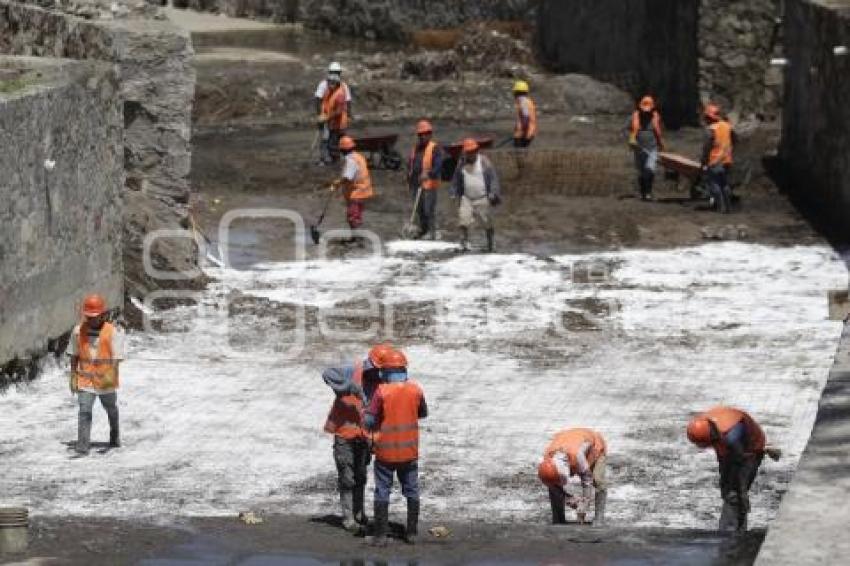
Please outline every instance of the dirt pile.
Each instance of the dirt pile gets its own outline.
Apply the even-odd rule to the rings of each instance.
[[[529,67],[535,66],[534,55],[528,41],[524,38],[518,38],[483,24],[477,24],[471,28],[461,38],[454,50],[459,58],[464,69],[488,72],[500,77],[510,77],[527,76]]]

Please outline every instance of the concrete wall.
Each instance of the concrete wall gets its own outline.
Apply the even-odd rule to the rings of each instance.
[[[789,65],[786,70],[786,84],[782,140],[780,153],[787,177],[787,186],[796,196],[812,205],[821,216],[845,237],[850,237],[850,223],[846,220],[850,214],[850,103],[850,55],[836,56],[834,46],[850,46],[850,0],[826,0],[820,1],[786,0],[785,39]]]
[[[95,291],[105,294],[111,306],[120,306],[123,297],[122,248],[122,187],[124,182],[121,110],[116,72],[110,64],[48,59],[0,57],[0,169],[4,176],[0,188],[0,367],[10,359],[44,351],[48,340],[69,331],[79,318],[79,303],[85,293]],[[43,165],[46,160],[55,160],[55,168],[49,172]]]
[[[191,109],[194,93],[194,72],[191,62],[193,52],[189,35],[167,22],[149,19],[152,6],[141,4],[139,10],[117,19],[110,13],[107,3],[94,1],[75,4],[52,3],[48,0],[29,0],[22,2],[0,0],[0,51],[13,54],[100,60],[115,63],[119,78],[119,95],[124,105],[124,163],[126,170],[125,262],[129,295],[140,296],[169,282],[156,281],[142,269],[142,242],[145,234],[157,229],[178,229],[184,225],[189,194],[189,175],[191,159]],[[154,262],[160,270],[189,270],[195,263],[193,245],[186,239],[161,240],[154,250]],[[51,6],[44,9],[35,4]]]

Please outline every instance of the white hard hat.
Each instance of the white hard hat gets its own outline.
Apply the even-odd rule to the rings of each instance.
[[[340,63],[338,62],[331,62],[328,68],[328,72],[331,73],[342,73],[342,67]]]

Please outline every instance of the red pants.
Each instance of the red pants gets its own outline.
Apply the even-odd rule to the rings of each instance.
[[[364,201],[360,200],[349,200],[347,203],[347,207],[346,211],[348,223],[351,229],[357,229],[363,224]]]

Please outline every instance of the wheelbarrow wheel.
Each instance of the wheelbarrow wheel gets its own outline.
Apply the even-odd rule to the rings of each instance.
[[[381,164],[386,169],[396,171],[400,169],[402,164],[402,155],[395,149],[381,151]]]

